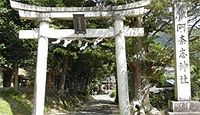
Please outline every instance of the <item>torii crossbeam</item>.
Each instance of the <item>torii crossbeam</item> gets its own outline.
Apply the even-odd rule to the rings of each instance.
[[[44,7],[32,5],[29,5],[17,2],[10,0],[11,6],[13,8],[17,10],[18,10],[20,17],[27,19],[29,19],[34,20],[34,19],[43,17],[51,19],[54,18],[70,20],[72,20],[74,14],[84,14],[86,18],[92,18],[107,17],[111,17],[119,14],[122,16],[134,16],[136,17],[141,15],[145,13],[146,9],[145,11],[144,6],[148,5],[151,1],[152,0],[143,0],[138,2],[122,5],[114,6],[96,7]]]
[[[70,38],[107,38],[114,37],[114,27],[107,29],[86,29],[86,34],[76,34],[74,33],[74,29],[55,29],[49,28],[47,32],[44,34],[40,34],[40,36],[46,37],[50,39],[53,38],[53,39],[57,38],[61,38],[65,39]],[[36,30],[20,30],[19,33],[19,38],[22,39],[37,39],[39,35],[39,29],[34,29]],[[130,37],[143,36],[144,32],[144,28],[132,28],[124,27],[124,36],[126,37]]]

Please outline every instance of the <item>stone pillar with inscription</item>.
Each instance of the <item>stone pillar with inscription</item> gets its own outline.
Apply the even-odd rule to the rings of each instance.
[[[190,73],[189,54],[189,43],[188,36],[187,17],[187,6],[185,2],[176,2],[178,3],[174,3],[174,30],[175,56],[176,63],[175,70],[176,81],[175,96],[176,100],[181,101],[186,101],[191,100],[191,86]]]
[[[188,22],[187,13],[187,3],[182,0],[173,0],[173,17],[174,39],[175,55],[175,59],[176,63],[175,68],[175,76],[176,80],[175,89],[175,97],[176,101],[170,101],[169,104],[170,111],[172,111],[173,112],[168,112],[169,115],[200,115],[200,103],[195,101],[191,101],[191,89],[190,70],[189,51],[189,46],[188,31],[188,27],[187,20]]]

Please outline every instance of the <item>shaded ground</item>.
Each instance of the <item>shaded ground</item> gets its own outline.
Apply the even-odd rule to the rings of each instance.
[[[75,112],[61,113],[55,115],[117,115],[119,114],[118,105],[114,104],[114,99],[109,97],[108,95],[97,95],[93,96],[94,98],[94,100],[93,100],[87,104],[85,104],[81,110]]]

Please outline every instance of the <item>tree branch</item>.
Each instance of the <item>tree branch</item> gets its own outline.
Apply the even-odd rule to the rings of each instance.
[[[198,24],[199,21],[200,23],[200,19],[194,23],[190,29],[189,34],[188,32],[188,36],[190,36],[194,27]]]
[[[168,46],[168,45],[173,39],[173,37],[167,41],[164,46],[166,46],[162,49],[165,50]]]
[[[196,36],[191,36],[189,40],[191,42],[196,40],[200,38],[200,34]]]
[[[160,31],[161,31],[162,28],[171,22],[171,20],[168,20],[167,22],[160,26],[160,28],[159,28],[154,32],[152,36],[154,36]]]

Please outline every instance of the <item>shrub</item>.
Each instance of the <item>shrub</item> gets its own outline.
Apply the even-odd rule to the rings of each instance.
[[[150,96],[150,101],[152,105],[153,106],[157,108],[158,109],[162,110],[168,108],[168,101],[170,100],[174,100],[174,90],[164,90],[158,93],[151,93]]]

